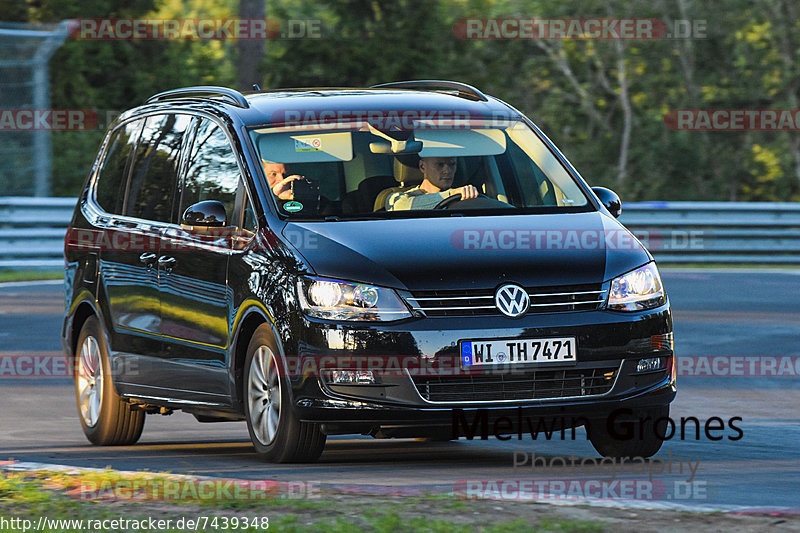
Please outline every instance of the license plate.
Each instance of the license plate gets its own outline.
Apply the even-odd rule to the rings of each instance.
[[[475,341],[461,341],[461,366],[484,366],[533,363],[540,364],[563,364],[576,362],[576,340],[573,336],[563,338],[515,339],[498,339]]]

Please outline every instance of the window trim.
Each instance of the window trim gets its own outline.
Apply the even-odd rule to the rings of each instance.
[[[256,215],[254,219],[255,227],[250,237],[251,240],[261,229],[253,200],[252,188],[246,178],[245,166],[242,161],[242,155],[234,148],[236,144],[233,135],[222,121],[212,114],[190,109],[172,108],[153,110],[140,113],[122,120],[111,129],[106,136],[101,153],[98,157],[99,164],[95,168],[89,183],[89,191],[87,195],[87,201],[95,217],[100,216],[109,216],[116,220],[139,224],[143,224],[163,228],[181,228],[180,222],[163,222],[133,217],[122,214],[108,212],[98,203],[96,198],[97,182],[101,171],[105,164],[110,144],[110,139],[119,129],[132,122],[143,119],[153,115],[174,114],[191,115],[194,119],[203,118],[213,121],[221,128],[233,150],[240,174],[240,179],[244,186],[250,207]],[[126,194],[128,189],[132,157],[138,147],[141,130],[138,130],[134,149],[128,157],[125,168]],[[177,177],[179,186],[183,187],[186,167],[179,168]],[[180,210],[180,205],[175,206],[176,199],[173,204],[173,220],[178,220],[181,215],[175,211]],[[181,155],[181,159],[187,158],[185,150]],[[191,140],[194,141],[194,131],[191,131]],[[187,147],[181,146],[182,152]]]

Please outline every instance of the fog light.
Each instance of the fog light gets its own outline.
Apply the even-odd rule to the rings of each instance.
[[[325,373],[326,381],[331,384],[346,385],[365,385],[376,384],[377,381],[372,371],[354,370],[332,370]]]
[[[642,359],[638,362],[637,367],[637,373],[653,371],[661,369],[661,358],[655,357],[657,358],[652,358]]]

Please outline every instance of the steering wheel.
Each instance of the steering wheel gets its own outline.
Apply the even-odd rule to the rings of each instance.
[[[462,193],[457,193],[446,198],[439,202],[433,209],[445,209],[452,204],[461,200],[462,196]]]
[[[485,200],[492,204],[493,200],[488,196],[480,192],[477,197],[464,200],[462,200],[462,194],[458,193],[444,199],[435,206],[434,209],[447,209],[452,205],[461,201],[465,202],[465,208],[467,203],[472,204],[478,202],[483,204]],[[496,207],[493,205],[481,205],[478,207]],[[479,206],[471,205],[472,208]]]

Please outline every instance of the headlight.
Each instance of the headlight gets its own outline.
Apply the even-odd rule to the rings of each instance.
[[[648,309],[660,306],[665,302],[665,295],[658,271],[654,263],[650,263],[612,280],[607,308],[612,310],[631,311],[636,311]]]
[[[391,321],[411,317],[412,314],[394,290],[363,284],[320,278],[307,278],[299,281],[298,286],[299,301],[302,309],[308,316],[332,320],[365,321]]]

